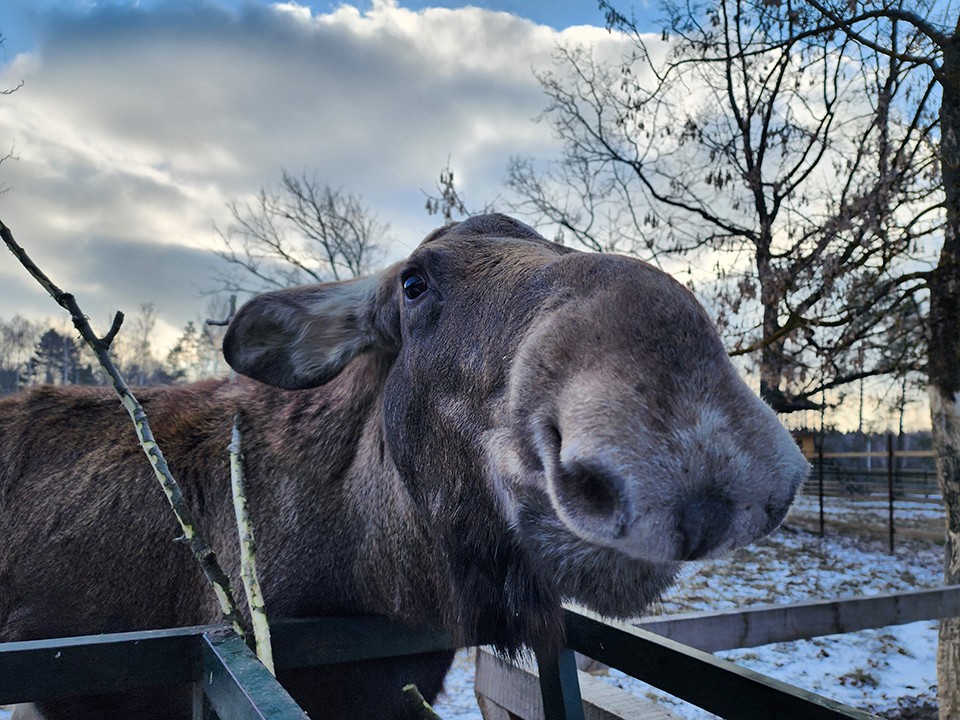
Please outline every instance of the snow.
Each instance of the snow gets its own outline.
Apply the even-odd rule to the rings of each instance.
[[[718,652],[718,656],[788,683],[817,693],[852,706],[876,712],[893,710],[901,697],[925,695],[932,699],[936,694],[935,656],[936,652],[936,621],[925,621],[905,625],[752,648]],[[666,704],[683,717],[700,720],[715,716],[660,692],[615,670],[610,670],[609,680],[620,687]]]
[[[827,498],[827,531],[824,539],[804,528],[816,527],[818,508],[817,498],[800,497],[783,527],[772,536],[719,560],[689,565],[652,614],[729,609],[743,606],[872,595],[936,587],[942,584],[943,547],[931,541],[898,539],[894,556],[888,553],[885,525],[888,511],[886,501],[847,503]],[[935,698],[936,620],[722,652],[716,656],[850,705],[875,712],[893,711],[901,697]],[[434,707],[443,720],[481,720],[472,689],[472,654],[461,650],[447,681],[447,688]],[[897,529],[925,527],[932,537],[942,533],[943,511],[939,504],[926,502],[897,502],[894,509]],[[658,700],[682,716],[696,720],[715,717],[612,669],[603,679],[636,694]],[[875,538],[840,535],[847,521],[871,527]]]

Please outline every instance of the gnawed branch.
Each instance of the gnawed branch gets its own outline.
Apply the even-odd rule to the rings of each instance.
[[[440,716],[434,711],[431,705],[427,702],[414,684],[410,684],[403,687],[402,691],[403,695],[403,701],[406,714],[409,720],[441,720]]]
[[[18,260],[59,305],[69,312],[74,326],[95,355],[104,371],[109,376],[117,394],[132,420],[141,446],[148,459],[181,527],[183,534],[182,540],[190,549],[213,588],[225,618],[242,638],[247,633],[237,608],[228,578],[222,569],[213,550],[199,532],[178,483],[174,478],[154,437],[144,410],[130,390],[109,355],[110,343],[116,335],[123,320],[123,313],[117,312],[110,330],[106,336],[100,337],[96,335],[73,295],[62,290],[32,261],[22,247],[17,244],[10,229],[0,220],[0,237]]]
[[[275,675],[269,623],[256,571],[256,543],[246,497],[246,487],[243,465],[241,426],[241,416],[239,412],[234,419],[230,447],[231,487],[240,545],[241,576],[248,602],[258,658],[271,673]]]
[[[231,476],[231,487],[240,547],[240,573],[248,603],[258,658],[271,673],[275,675],[269,622],[256,570],[256,541],[247,501],[242,449],[241,415],[238,411],[234,418],[229,448]],[[208,325],[223,326],[228,325],[236,311],[236,295],[231,295],[228,315],[225,320],[207,320]],[[231,383],[237,383],[236,373],[231,371]]]

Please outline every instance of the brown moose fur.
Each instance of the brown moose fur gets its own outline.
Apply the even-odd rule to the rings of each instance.
[[[137,393],[202,529],[239,588],[236,541],[226,452],[233,415],[242,414],[248,494],[259,542],[259,567],[268,610],[273,617],[368,613],[445,626],[464,642],[484,636],[509,653],[524,645],[547,651],[561,642],[560,601],[570,598],[612,616],[638,615],[672,579],[679,561],[719,553],[768,533],[780,521],[807,467],[778,420],[746,387],[730,364],[707,315],[681,285],[639,260],[580,253],[548,242],[525,225],[494,214],[437,230],[408,259],[371,278],[271,293],[248,302],[235,319],[224,346],[228,361],[254,379],[142,390]],[[0,642],[216,622],[218,607],[187,550],[174,542],[178,529],[117,400],[106,389],[41,387],[0,405]],[[316,717],[400,717],[400,687],[414,681],[430,701],[439,691],[452,654],[435,654],[280,675],[297,700]],[[50,704],[40,708],[47,718],[186,717],[190,695],[180,690]],[[409,301],[402,286],[420,280],[425,291]]]

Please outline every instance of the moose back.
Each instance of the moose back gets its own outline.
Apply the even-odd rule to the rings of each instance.
[[[509,653],[525,645],[547,653],[561,642],[561,602],[570,599],[609,616],[637,616],[670,583],[681,561],[712,556],[759,538],[778,526],[808,467],[775,415],[749,390],[729,361],[709,317],[688,291],[666,274],[636,259],[578,252],[550,242],[525,225],[502,215],[485,215],[442,228],[429,235],[409,258],[372,277],[266,293],[240,309],[224,340],[225,357],[244,378],[138,391],[159,441],[203,531],[239,588],[227,447],[234,415],[241,417],[249,501],[258,538],[260,576],[268,611],[274,618],[363,613],[443,627],[465,644],[481,637]],[[178,535],[176,523],[115,397],[106,389],[40,387],[0,405],[0,642],[217,622],[216,601]],[[452,655],[443,653],[283,673],[279,678],[307,711],[318,717],[401,718],[401,687],[413,681],[430,701],[439,692]],[[189,717],[189,688],[48,704],[30,711],[52,719],[74,717]]]

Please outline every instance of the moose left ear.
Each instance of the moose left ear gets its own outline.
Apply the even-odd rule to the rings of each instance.
[[[392,352],[396,345],[395,334],[390,326],[390,305],[394,295],[384,286],[395,280],[395,267],[380,274],[353,280],[286,289],[262,294],[249,301],[235,315],[224,338],[223,351],[227,362],[239,373],[268,384],[286,389],[304,389],[322,385],[334,378],[347,364],[361,353],[379,349]]]

